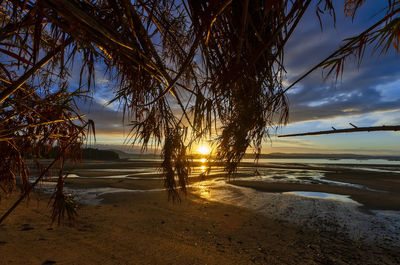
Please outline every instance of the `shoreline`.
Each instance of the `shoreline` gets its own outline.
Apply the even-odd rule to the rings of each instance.
[[[351,165],[335,164],[324,165],[288,164],[256,165],[244,162],[240,167],[238,172],[229,183],[235,185],[254,189],[259,191],[280,193],[300,191],[319,192],[347,195],[352,199],[362,204],[364,208],[372,210],[400,210],[400,174],[396,173],[367,171],[356,167],[351,169]],[[92,161],[83,163],[80,167],[65,171],[81,176],[77,178],[67,178],[66,184],[76,188],[80,186],[97,188],[98,187],[109,187],[135,189],[163,188],[161,172],[157,170],[158,163],[149,161],[125,161],[102,163],[102,161]],[[275,176],[269,181],[245,180],[254,175],[250,170],[257,169],[263,170],[274,169],[284,170],[282,174],[291,174],[291,170],[321,171],[323,175],[320,180],[314,181],[308,177],[300,177],[297,179],[307,181],[311,183],[294,183],[290,181],[278,181],[286,178]],[[210,179],[226,176],[221,171],[220,164],[213,164],[212,174],[205,179]],[[197,183],[201,178],[192,174],[189,178],[189,185]],[[360,165],[381,168],[399,168],[395,165]],[[362,188],[344,185],[335,185],[341,183],[356,184]],[[199,166],[201,163],[194,162],[193,167]],[[323,181],[331,181],[337,183],[321,182]],[[214,168],[219,165],[219,169]]]
[[[324,185],[302,184],[298,183],[271,183],[259,181],[245,181],[237,180],[229,182],[230,184],[254,189],[258,191],[278,193],[302,191],[317,192],[337,194],[342,195],[348,195],[350,198],[359,203],[368,210],[383,210],[400,211],[400,194],[384,191],[375,191],[363,190],[351,187],[341,186],[335,186],[326,184]],[[335,178],[331,179],[335,181]]]
[[[49,194],[33,193],[29,208],[23,203],[0,227],[0,252],[6,254],[1,264],[41,264],[47,260],[54,261],[58,264],[146,264],[150,263],[241,264],[255,263],[282,264],[348,264],[400,264],[399,242],[400,236],[393,220],[400,220],[398,212],[393,215],[386,209],[397,209],[397,198],[391,199],[390,195],[397,196],[400,174],[366,172],[356,169],[317,167],[305,165],[274,165],[262,167],[268,172],[275,168],[281,175],[273,176],[273,182],[244,180],[255,175],[250,172],[256,167],[247,167],[237,175],[238,179],[225,184],[224,174],[217,174],[204,178],[190,176],[190,188],[180,204],[167,201],[168,195],[158,174],[139,174],[127,169],[144,168],[152,163],[106,162],[96,161],[70,171],[74,173],[85,173],[86,177],[66,178],[66,189],[93,191],[93,197],[101,199],[97,205],[80,205],[78,222],[73,227],[50,225],[50,209],[48,205]],[[361,208],[358,204],[282,194],[287,191],[307,190],[348,195],[365,203]],[[283,182],[282,176],[293,174],[295,168],[300,172],[323,172],[323,177],[313,181],[319,184]],[[360,185],[363,189],[350,186],[340,186],[318,180],[340,181]],[[16,197],[15,193],[10,199],[0,201],[0,211],[4,211]],[[141,179],[112,178],[115,173],[130,175]],[[95,169],[105,169],[116,168],[112,173]],[[299,176],[300,181],[309,181],[309,177]],[[109,188],[112,192],[103,192]],[[375,207],[384,210],[375,211]],[[370,189],[383,190],[378,192]]]
[[[3,254],[0,264],[41,264],[46,261],[53,261],[57,264],[149,264],[159,263],[180,264],[184,263],[197,264],[246,264],[250,263],[285,264],[327,264],[331,263],[374,264],[383,262],[393,264],[400,262],[400,254],[394,249],[366,244],[361,241],[352,241],[344,234],[320,230],[314,230],[304,226],[296,226],[284,221],[275,220],[244,208],[204,200],[196,195],[190,194],[179,204],[168,202],[164,191],[153,193],[125,193],[104,195],[104,203],[99,206],[82,206],[79,210],[79,221],[73,226],[62,226],[50,225],[49,208],[46,207],[48,196],[40,195],[41,201],[32,198],[29,206],[21,205],[0,228],[0,250]]]

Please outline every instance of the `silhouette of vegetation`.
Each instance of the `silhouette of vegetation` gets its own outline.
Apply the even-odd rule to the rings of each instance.
[[[82,159],[104,160],[117,160],[119,159],[119,155],[116,153],[112,151],[108,150],[102,150],[91,148],[86,148],[82,150]]]
[[[79,159],[100,160],[117,160],[121,157],[115,152],[110,150],[101,150],[93,148],[82,148],[80,151],[80,155]],[[38,158],[49,159],[54,159],[58,154],[60,152],[60,148],[57,146],[53,147],[49,146],[43,146],[43,147],[39,149],[41,150]],[[24,155],[23,151],[22,150],[22,155],[27,158],[29,159],[36,158],[28,155]]]
[[[330,73],[342,74],[344,62],[351,56],[361,59],[368,44],[381,52],[387,52],[392,45],[398,51],[400,38],[400,2],[391,0],[379,14],[383,18],[357,36],[345,40],[345,44],[290,85],[284,87],[285,67],[284,58],[285,46],[308,9],[315,10],[317,20],[326,13],[335,20],[335,11],[331,0],[258,1],[242,0],[146,0],[2,0],[0,11],[0,132],[0,188],[7,194],[15,188],[15,178],[20,176],[23,190],[29,190],[28,172],[21,154],[35,156],[41,145],[58,146],[65,151],[59,160],[60,172],[66,158],[75,158],[88,131],[80,129],[85,123],[75,103],[76,97],[86,97],[95,84],[96,65],[105,66],[105,73],[115,82],[113,100],[122,104],[126,119],[132,121],[132,129],[129,138],[134,143],[142,143],[144,150],[150,145],[163,145],[165,185],[176,199],[179,190],[185,191],[190,165],[186,156],[188,147],[201,138],[216,135],[217,158],[226,162],[226,169],[229,174],[235,173],[237,165],[249,147],[254,148],[256,156],[260,153],[262,143],[276,127],[286,123],[288,116],[288,105],[285,92],[315,69],[323,67]],[[360,6],[369,1],[347,0],[344,7],[346,15],[353,18]],[[74,92],[68,85],[73,66],[80,68],[80,87]],[[62,199],[62,175],[60,173],[59,195]],[[64,203],[54,203],[56,209]],[[71,137],[79,132],[79,137]],[[56,210],[59,216],[63,211]],[[73,139],[73,143],[64,148]]]
[[[277,137],[285,137],[304,136],[314,135],[331,134],[343,133],[360,132],[365,132],[386,131],[398,131],[400,130],[400,126],[399,125],[391,126],[382,126],[362,127],[358,127],[350,123],[353,127],[351,128],[344,129],[340,129],[332,128],[332,130],[320,131],[308,132],[304,133],[300,133],[284,135],[280,135]]]

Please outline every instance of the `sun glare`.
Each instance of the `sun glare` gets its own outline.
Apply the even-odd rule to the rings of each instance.
[[[208,155],[210,152],[210,148],[206,145],[200,145],[198,149],[198,152],[203,155]]]

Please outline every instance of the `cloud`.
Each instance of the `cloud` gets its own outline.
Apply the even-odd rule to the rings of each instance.
[[[100,103],[101,100],[95,99],[96,100],[78,101],[77,104],[81,112],[87,115],[86,118],[91,119],[95,122],[96,130],[96,134],[100,135],[101,134],[107,135],[110,137],[122,136],[124,129],[123,117],[122,112],[114,110],[105,106],[105,105]]]
[[[282,129],[282,133],[295,133],[309,131],[316,129],[321,130],[330,129],[332,125],[338,128],[348,127],[348,121],[360,126],[400,124],[400,77],[399,56],[392,52],[382,56],[374,55],[368,49],[360,66],[351,60],[346,61],[344,74],[337,81],[333,78],[325,80],[320,68],[308,76],[287,93],[290,104],[290,125]],[[343,17],[343,1],[335,1],[337,16],[336,28],[332,26],[332,19],[327,16],[323,17],[324,28],[322,32],[314,8],[308,10],[289,42],[285,50],[285,64],[287,72],[283,85],[287,86],[343,44],[342,40],[357,34],[374,23],[379,18],[372,16],[385,5],[388,1],[375,1],[367,2],[361,9],[354,22]],[[122,145],[128,134],[130,127],[124,126],[122,113],[117,102],[108,106],[103,105],[113,97],[113,87],[117,81],[111,80],[99,70],[96,74],[96,88],[93,95],[93,102],[79,102],[82,112],[87,113],[89,118],[95,121],[98,138],[103,144],[109,144]],[[334,141],[332,138],[280,139],[274,138],[272,144],[266,142],[264,151],[311,152],[326,152],[339,149],[350,152],[370,152],[374,150],[382,152],[394,152],[398,145],[393,144],[398,138],[398,134],[388,138],[385,143],[380,142],[374,138],[375,143],[367,139],[356,147],[349,139],[353,140],[360,136],[337,137]],[[77,79],[80,75],[74,74],[73,78]],[[177,105],[173,112],[178,113]]]
[[[386,111],[400,108],[400,79],[399,56],[392,52],[386,55],[378,56],[368,49],[359,68],[355,62],[350,60],[346,61],[344,74],[336,81],[334,77],[325,80],[321,69],[315,71],[302,81],[294,90],[287,94],[290,104],[290,121],[295,122],[333,118],[338,116],[359,115],[379,111]],[[366,4],[360,11],[354,22],[343,17],[342,6],[343,2],[336,2],[337,18],[336,28],[327,27],[321,32],[316,18],[310,13],[305,16],[305,20],[300,25],[289,42],[286,51],[287,79],[284,84],[289,84],[295,80],[313,66],[321,61],[340,46],[342,39],[358,34],[378,19],[372,15],[387,3]]]

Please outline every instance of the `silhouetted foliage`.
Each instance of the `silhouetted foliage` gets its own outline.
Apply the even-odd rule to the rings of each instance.
[[[148,1],[112,0],[2,0],[0,12],[0,118],[0,128],[2,132],[0,171],[0,187],[7,193],[13,189],[16,176],[21,176],[23,185],[29,186],[26,169],[21,153],[37,152],[37,147],[44,144],[60,146],[60,151],[76,132],[82,133],[65,152],[72,155],[71,148],[80,148],[85,131],[81,131],[77,122],[71,122],[72,117],[80,119],[80,114],[74,103],[74,99],[87,93],[94,85],[96,64],[106,65],[105,73],[114,81],[114,101],[121,102],[127,119],[132,121],[131,140],[142,144],[144,149],[151,145],[163,145],[165,185],[175,196],[180,189],[184,191],[190,169],[186,154],[191,145],[202,137],[215,135],[218,159],[225,161],[227,173],[233,174],[239,162],[250,146],[258,156],[262,143],[276,127],[286,123],[288,116],[288,105],[285,92],[315,69],[324,67],[339,76],[349,55],[362,59],[366,45],[376,45],[376,49],[386,52],[392,45],[398,50],[400,39],[400,2],[391,0],[380,14],[383,18],[356,37],[346,40],[344,45],[289,86],[284,86],[285,68],[284,58],[285,46],[307,10],[311,8],[316,10],[316,21],[326,12],[335,19],[335,11],[331,0],[258,1],[242,0],[152,0]],[[81,71],[81,87],[72,94],[67,88],[73,62]],[[344,13],[352,18],[364,1],[346,0]],[[59,122],[37,125],[55,120]],[[60,167],[68,156],[63,156]],[[24,84],[31,79],[30,85]]]
[[[84,148],[82,151],[82,159],[99,160],[117,160],[119,159],[119,155],[116,153],[112,151],[108,150],[102,150],[91,148]]]

